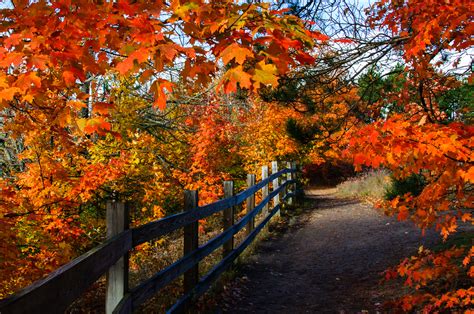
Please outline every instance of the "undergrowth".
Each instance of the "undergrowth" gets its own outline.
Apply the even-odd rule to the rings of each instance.
[[[339,196],[344,197],[359,198],[370,202],[380,200],[385,198],[387,192],[390,188],[392,184],[392,180],[390,174],[387,170],[370,170],[372,171],[365,172],[338,185],[337,186],[337,192]]]

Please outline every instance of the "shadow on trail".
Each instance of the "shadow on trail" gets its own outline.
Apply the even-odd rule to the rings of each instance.
[[[313,200],[316,206],[312,209],[325,209],[334,208],[339,206],[354,205],[359,203],[359,201],[358,200],[350,199],[340,199],[328,197],[323,197],[309,196],[311,197],[306,197],[307,200]]]
[[[249,312],[256,313],[341,313],[339,312],[354,313],[364,310],[377,311],[384,300],[395,293],[379,286],[382,272],[389,267],[395,265],[403,258],[415,252],[420,245],[430,246],[438,240],[432,231],[422,238],[420,230],[408,222],[399,222],[395,219],[384,216],[369,206],[350,199],[339,199],[328,193],[320,193],[316,195],[309,193],[308,198],[315,203],[299,217],[300,223],[284,234],[261,242],[255,253],[242,268],[243,275],[246,280],[244,288],[239,290],[239,296],[226,301],[221,307],[222,312],[235,313]]]

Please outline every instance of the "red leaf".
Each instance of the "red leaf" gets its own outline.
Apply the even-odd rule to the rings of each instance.
[[[75,85],[76,79],[73,72],[71,71],[64,71],[62,75],[63,78],[65,83],[66,83],[66,86],[71,87],[74,85]]]

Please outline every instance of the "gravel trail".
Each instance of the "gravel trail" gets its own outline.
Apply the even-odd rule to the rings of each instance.
[[[239,284],[231,287],[221,303],[219,312],[230,313],[359,313],[363,311],[374,313],[381,309],[381,302],[397,292],[395,288],[380,287],[381,272],[417,250],[420,245],[430,246],[439,240],[435,233],[429,232],[423,238],[420,231],[409,222],[399,222],[395,219],[387,217],[369,205],[353,200],[336,198],[334,189],[305,191],[307,196],[315,204],[298,217],[295,225],[282,235],[264,240],[257,246],[256,252],[241,266]]]

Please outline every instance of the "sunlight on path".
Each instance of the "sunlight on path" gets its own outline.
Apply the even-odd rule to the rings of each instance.
[[[306,196],[326,196],[333,195],[337,193],[337,187],[328,187],[326,188],[314,188],[306,189],[304,192]]]

